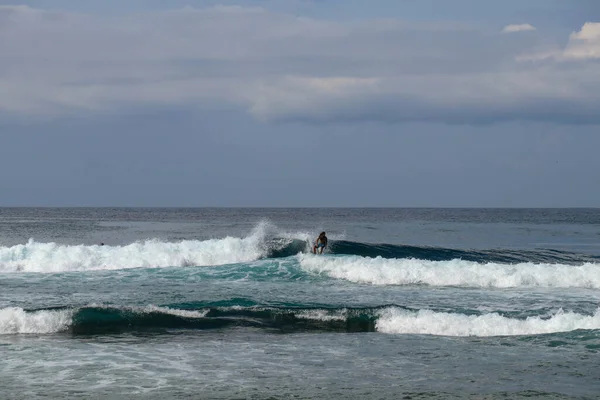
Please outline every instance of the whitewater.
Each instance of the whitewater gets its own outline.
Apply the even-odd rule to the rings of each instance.
[[[279,238],[267,238],[264,227],[260,226],[249,236],[240,238],[230,237],[200,241],[165,242],[154,239],[117,246],[91,245],[62,245],[55,243],[38,243],[31,238],[26,244],[0,248],[0,272],[9,273],[35,272],[42,273],[76,272],[138,268],[159,268],[192,266],[207,267],[231,264],[234,270],[237,264],[256,262],[278,252],[284,255],[299,251],[293,258],[301,270],[359,283],[368,283],[376,285],[416,285],[482,287],[497,287],[502,288],[527,286],[600,288],[600,263],[584,262],[574,265],[528,262],[511,264],[488,262],[478,262],[453,259],[446,261],[434,261],[411,258],[404,259],[345,255],[334,256],[336,247],[324,256],[315,256],[311,254],[309,241],[305,239]]]
[[[0,376],[0,390],[6,398],[58,397],[67,391],[81,397],[177,398],[290,397],[390,398],[405,395],[417,398],[459,398],[483,396],[491,398],[593,398],[600,390],[596,362],[600,346],[600,214],[595,210],[526,210],[342,209],[0,209]],[[311,254],[312,242],[325,229],[330,241],[324,255]]]

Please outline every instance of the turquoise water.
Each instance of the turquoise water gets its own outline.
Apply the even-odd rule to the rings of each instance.
[[[3,398],[34,398],[38,397],[129,398],[391,398],[595,398],[600,391],[598,355],[600,348],[600,210],[317,209],[0,209],[0,385]],[[322,257],[309,253],[310,243],[322,229],[327,231],[331,244]]]

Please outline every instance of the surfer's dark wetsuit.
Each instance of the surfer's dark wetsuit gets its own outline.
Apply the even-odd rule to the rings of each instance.
[[[318,238],[317,238],[315,246],[313,246],[313,253],[315,254],[317,253],[317,249],[320,249],[320,254],[322,254],[324,249],[327,245],[328,240],[325,232],[321,232]]]

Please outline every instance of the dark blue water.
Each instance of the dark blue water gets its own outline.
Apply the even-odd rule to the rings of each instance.
[[[68,397],[99,398],[284,398],[596,398],[600,390],[599,353],[600,337],[600,209],[52,209],[0,208],[0,392],[5,398]],[[327,232],[330,244],[323,256],[310,254],[311,244],[322,229]]]

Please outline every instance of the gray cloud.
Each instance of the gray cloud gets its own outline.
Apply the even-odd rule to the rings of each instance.
[[[457,124],[475,124],[511,120],[552,121],[562,123],[598,123],[600,69],[594,57],[566,57],[570,54],[597,54],[596,25],[587,25],[562,49],[540,30],[514,35],[503,34],[498,28],[448,23],[411,23],[395,20],[373,20],[358,22],[339,22],[301,18],[288,14],[235,6],[148,12],[113,16],[36,10],[25,6],[0,6],[0,112],[6,116],[57,116],[85,111],[95,113],[118,112],[129,107],[156,106],[192,106],[204,108],[220,104],[245,110],[260,120],[322,122],[374,120],[388,122],[429,121]],[[565,54],[564,58],[537,56],[540,54]]]

